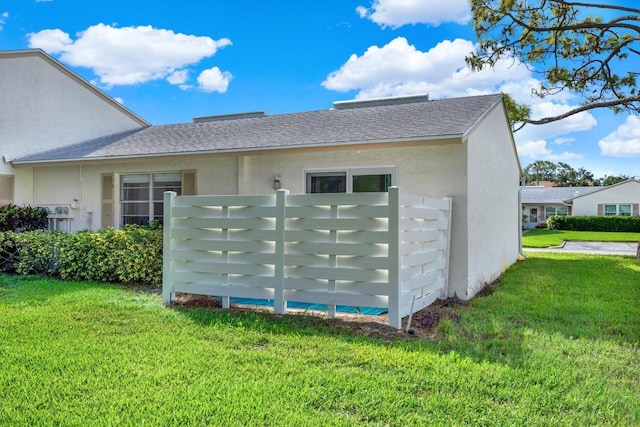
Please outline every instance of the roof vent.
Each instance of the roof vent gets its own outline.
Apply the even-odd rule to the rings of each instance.
[[[367,107],[373,107],[393,105],[407,104],[423,102],[429,101],[429,94],[418,95],[401,97],[392,97],[363,100],[359,100],[337,101],[333,103],[334,109],[339,110]]]
[[[265,111],[253,111],[255,112],[250,112],[229,114],[221,115],[193,117],[193,123],[199,123],[215,121],[234,120],[239,119],[258,118],[267,116]]]

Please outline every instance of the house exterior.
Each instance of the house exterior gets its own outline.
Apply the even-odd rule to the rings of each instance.
[[[587,216],[596,215],[638,216],[640,201],[640,181],[631,179],[626,181],[609,186],[567,187],[553,187],[531,186],[524,187],[522,191],[523,228],[532,229],[540,225],[545,224],[547,219],[552,215],[583,215]]]
[[[518,197],[520,166],[501,94],[432,101],[423,96],[365,101],[335,102],[332,109],[270,116],[261,112],[195,118],[193,123],[151,126],[40,51],[0,52],[3,93],[11,92],[10,97],[0,99],[1,113],[12,108],[4,99],[35,98],[51,83],[75,87],[45,99],[48,106],[37,113],[45,117],[52,109],[62,118],[58,121],[75,129],[74,133],[55,130],[55,120],[47,119],[48,124],[20,133],[31,125],[33,114],[28,103],[15,104],[9,131],[2,130],[3,173],[14,178],[14,203],[53,207],[54,226],[72,231],[162,220],[162,195],[167,189],[182,194],[268,194],[281,187],[293,193],[383,191],[395,184],[405,192],[430,197],[453,197],[449,292],[467,300],[517,260],[519,254],[520,206]],[[40,87],[37,91],[27,82],[13,84],[29,73],[36,67]],[[14,67],[23,68],[7,77],[4,72]],[[94,114],[79,115],[78,110],[93,110]],[[74,95],[57,99],[69,90]]]
[[[618,216],[639,216],[640,196],[640,181],[631,179],[610,186],[602,187],[598,187],[596,191],[578,195],[566,201],[572,205],[573,215],[595,215]]]
[[[572,205],[568,201],[575,197],[596,191],[603,187],[559,187],[537,186],[527,186],[522,188],[522,202],[523,228],[528,229],[533,229],[539,226],[546,226],[546,222],[549,217],[553,215],[573,215]]]

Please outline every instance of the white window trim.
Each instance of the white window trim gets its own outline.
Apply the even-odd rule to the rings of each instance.
[[[306,195],[308,192],[308,181],[307,176],[310,174],[329,174],[333,173],[338,174],[346,174],[346,193],[353,193],[353,176],[366,175],[391,174],[391,186],[397,186],[397,166],[381,166],[359,167],[346,167],[324,168],[315,168],[303,169],[302,186]]]
[[[165,174],[172,174],[174,173],[182,175],[182,171],[143,171],[141,172],[126,172],[114,173],[114,227],[119,228],[123,226],[122,202],[121,197],[122,183],[123,177],[130,175],[144,175]],[[183,185],[181,180],[181,186]]]

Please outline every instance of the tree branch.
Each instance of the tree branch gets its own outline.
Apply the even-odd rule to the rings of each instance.
[[[633,96],[622,99],[592,103],[575,108],[559,115],[535,120],[529,119],[523,119],[524,123],[537,125],[558,121],[576,114],[582,112],[598,108],[609,108],[621,105],[625,105],[634,102],[640,102],[640,95]],[[637,111],[637,108],[633,109]]]

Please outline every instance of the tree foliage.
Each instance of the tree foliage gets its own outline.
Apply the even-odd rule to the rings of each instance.
[[[470,0],[474,25],[479,41],[479,51],[466,58],[468,64],[476,70],[495,65],[499,59],[509,58],[527,65],[538,75],[540,84],[533,93],[541,98],[567,91],[580,96],[582,100],[581,105],[561,114],[533,120],[529,118],[528,110],[522,107],[512,110],[512,123],[543,124],[559,120],[580,112],[597,108],[610,108],[617,112],[626,111],[636,114],[640,114],[640,95],[636,84],[640,69],[631,65],[640,60],[640,8],[628,7],[603,2],[599,3],[558,0]]]
[[[561,162],[556,163],[543,160],[537,160],[526,166],[522,171],[522,175],[525,181],[528,185],[538,185],[542,181],[546,181],[553,182],[553,185],[557,187],[582,186],[601,186],[612,185],[633,178],[625,175],[615,176],[606,176],[602,178],[595,179],[593,173],[581,167],[576,169],[565,163]]]

